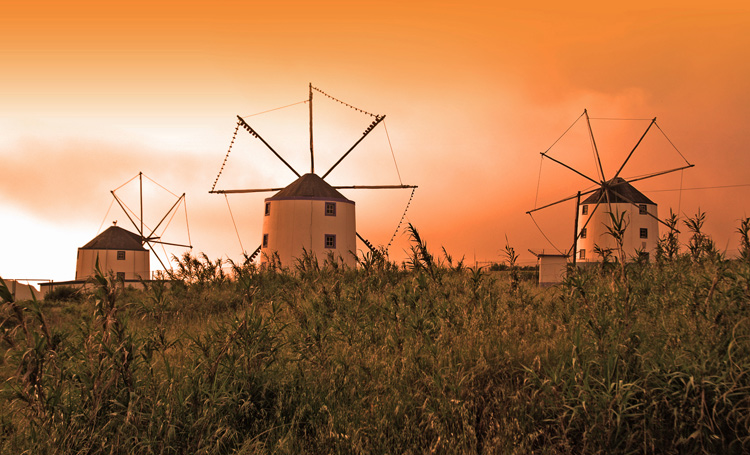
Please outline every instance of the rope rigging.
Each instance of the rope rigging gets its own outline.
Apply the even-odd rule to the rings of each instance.
[[[381,116],[368,112],[349,104],[334,97],[313,86],[311,86],[312,89],[320,93],[334,101],[335,101],[352,109],[370,116],[377,118]]]
[[[555,250],[556,250],[562,255],[566,255],[558,248],[554,244],[547,236],[543,231],[536,221],[531,213],[529,213],[529,215],[537,228],[543,236]]]
[[[228,195],[224,194],[230,215],[240,246],[243,253],[245,252],[245,250],[242,244],[238,229],[228,200]]]
[[[220,177],[224,169],[230,153],[237,136],[238,131],[241,124],[242,123],[238,120],[237,124],[234,131],[231,141],[219,171],[213,184],[211,191],[214,191]]]
[[[386,252],[387,252],[394,240],[406,216],[408,210],[413,199],[417,187],[413,188],[401,218],[391,238],[386,247]]]
[[[385,121],[383,121],[383,124],[386,135],[390,149],[393,159],[395,168],[398,176],[399,182],[402,186],[403,184],[402,180],[400,174],[400,173],[396,160],[394,151],[390,139],[386,125]]]

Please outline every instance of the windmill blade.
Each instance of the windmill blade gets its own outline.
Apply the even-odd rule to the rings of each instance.
[[[362,136],[355,142],[331,168],[324,174],[321,178],[325,179],[326,176],[345,159],[348,155],[379,123],[385,119],[385,115],[380,116],[376,116],[374,121],[370,124],[364,132]]]
[[[363,237],[357,232],[355,232],[356,236],[368,247],[373,254],[380,255],[381,253],[367,240]]]
[[[183,195],[179,197],[177,201],[173,205],[166,213],[163,218],[159,221],[155,227],[151,232],[148,237],[151,237],[156,231],[173,210],[177,207],[184,198],[185,197],[185,193],[183,193]]]
[[[419,187],[415,185],[405,185],[362,185],[340,186],[331,186],[335,189],[415,189]]]
[[[586,175],[554,158],[553,158],[545,153],[547,152],[542,152],[541,155],[559,164],[581,176],[585,178],[593,183],[597,185],[601,185],[601,182],[596,180]]]
[[[654,177],[667,174],[681,170],[691,168],[695,166],[693,163],[688,165],[669,170],[664,171],[656,172],[642,176],[626,180],[630,183],[651,178]]]
[[[250,256],[248,256],[247,262],[251,262],[255,260],[255,259],[260,253],[262,249],[262,244],[258,246]]]
[[[273,149],[244,119],[238,115],[237,118],[241,123],[244,129],[245,129],[253,136],[259,139],[270,150],[298,177],[302,176],[286,161],[282,158],[280,154]]]
[[[631,151],[628,155],[623,163],[613,178],[613,180],[618,177],[619,177],[620,173],[623,169],[632,156],[635,151],[643,140],[650,129],[656,122],[656,116],[651,121],[648,126]]]
[[[271,192],[276,192],[284,189],[280,187],[278,188],[271,188],[249,189],[245,189],[223,190],[214,190],[208,192],[211,194],[235,194],[248,193]]]
[[[598,166],[600,176],[602,181],[606,181],[605,174],[604,176],[603,168],[598,150],[591,126],[590,118],[588,114],[586,109],[584,109],[584,115],[585,115],[590,136],[594,150]]]
[[[348,186],[331,186],[335,189],[406,189],[419,188],[415,185],[352,185]],[[276,192],[285,188],[260,188],[258,189],[245,189],[223,190],[219,190],[209,191],[209,193],[216,194],[235,194],[248,193],[271,192]]]
[[[166,242],[158,240],[155,240],[149,239],[150,242],[163,245],[180,247],[189,248],[193,248],[193,246],[191,245],[180,244],[176,243]]]
[[[166,266],[157,253],[155,249],[148,240],[146,240],[146,244],[147,244],[151,252],[154,254],[164,270],[168,270],[167,266]]]
[[[557,201],[546,205],[541,207],[536,208],[526,212],[528,214],[559,204],[565,202],[569,201],[579,196],[576,194],[571,196]],[[592,193],[600,189],[602,187],[598,187],[593,189],[580,193],[581,196],[587,195]]]

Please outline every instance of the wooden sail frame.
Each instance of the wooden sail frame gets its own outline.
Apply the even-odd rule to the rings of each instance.
[[[186,225],[187,223],[186,193],[178,196],[176,201],[153,228],[147,234],[143,213],[143,180],[144,174],[141,172],[136,176],[139,180],[139,210],[140,216],[135,220],[131,217],[130,213],[134,213],[115,192],[129,183],[132,179],[114,190],[110,191],[113,197],[125,214],[137,232],[141,239],[141,243],[148,246],[149,250],[153,253],[159,262],[165,270],[171,270],[171,267],[167,267],[155,249],[154,244],[179,247],[192,249],[189,232],[189,225],[187,226],[188,238],[188,244],[182,244],[164,241],[160,236],[155,235],[156,232],[170,215],[174,216],[182,203],[185,207]],[[153,182],[160,186],[159,183]],[[166,189],[171,194],[175,195]]]

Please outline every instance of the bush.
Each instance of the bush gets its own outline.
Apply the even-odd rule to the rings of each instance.
[[[84,293],[80,289],[70,286],[57,286],[45,295],[44,300],[52,302],[67,302],[71,301],[76,302],[81,302],[85,297]]]

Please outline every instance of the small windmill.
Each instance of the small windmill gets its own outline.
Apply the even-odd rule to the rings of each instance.
[[[412,189],[412,195],[417,186],[401,184],[397,185],[366,185],[332,186],[324,180],[364,139],[376,127],[385,119],[384,115],[372,114],[333,97],[310,84],[308,102],[309,107],[310,163],[310,173],[301,174],[295,169],[239,115],[236,128],[226,156],[210,192],[214,194],[226,194],[272,192],[278,193],[265,199],[262,243],[250,256],[251,260],[261,253],[261,264],[276,256],[283,265],[289,265],[306,251],[320,257],[330,254],[340,257],[349,265],[354,265],[354,258],[348,253],[356,251],[356,238],[360,239],[370,250],[377,254],[373,245],[356,231],[355,203],[339,193],[339,189]],[[217,191],[216,186],[225,166],[240,127],[264,144],[297,178],[285,188],[228,189]],[[313,95],[314,91],[374,119],[362,134],[322,176],[316,175],[313,133]]]
[[[655,247],[658,236],[658,227],[660,223],[672,228],[658,217],[657,205],[635,188],[631,183],[664,175],[693,167],[675,147],[686,164],[676,168],[655,172],[627,179],[621,178],[621,173],[647,134],[654,126],[661,131],[654,118],[650,120],[648,126],[617,170],[611,177],[606,177],[594,136],[588,112],[584,111],[563,136],[583,117],[585,117],[594,153],[597,172],[600,178],[594,178],[563,162],[552,157],[548,153],[552,147],[541,153],[542,157],[551,160],[592,183],[593,189],[579,191],[574,195],[543,206],[535,208],[527,212],[533,218],[533,213],[576,198],[575,231],[573,245],[563,255],[572,256],[573,264],[578,260],[592,261],[594,246],[605,246],[612,241],[606,234],[612,223],[611,215],[622,217],[628,224],[623,250],[635,250],[646,253]],[[598,210],[602,204],[606,204],[606,211]],[[581,202],[583,196],[587,197]]]
[[[165,270],[172,269],[165,264],[155,246],[160,244],[165,257],[167,253],[163,246],[169,246],[192,249],[189,230],[186,205],[185,193],[179,196],[168,190],[141,172],[111,192],[115,201],[117,202],[135,229],[142,245],[147,247],[154,255]],[[153,228],[150,228],[144,219],[143,182],[144,177],[177,199],[160,219],[156,223]],[[168,242],[163,239],[166,230],[182,206],[183,207],[188,240],[188,244]],[[139,185],[139,212],[137,213],[128,207],[120,196],[118,196],[117,191],[129,184],[138,177]],[[170,262],[167,257],[167,264]]]

